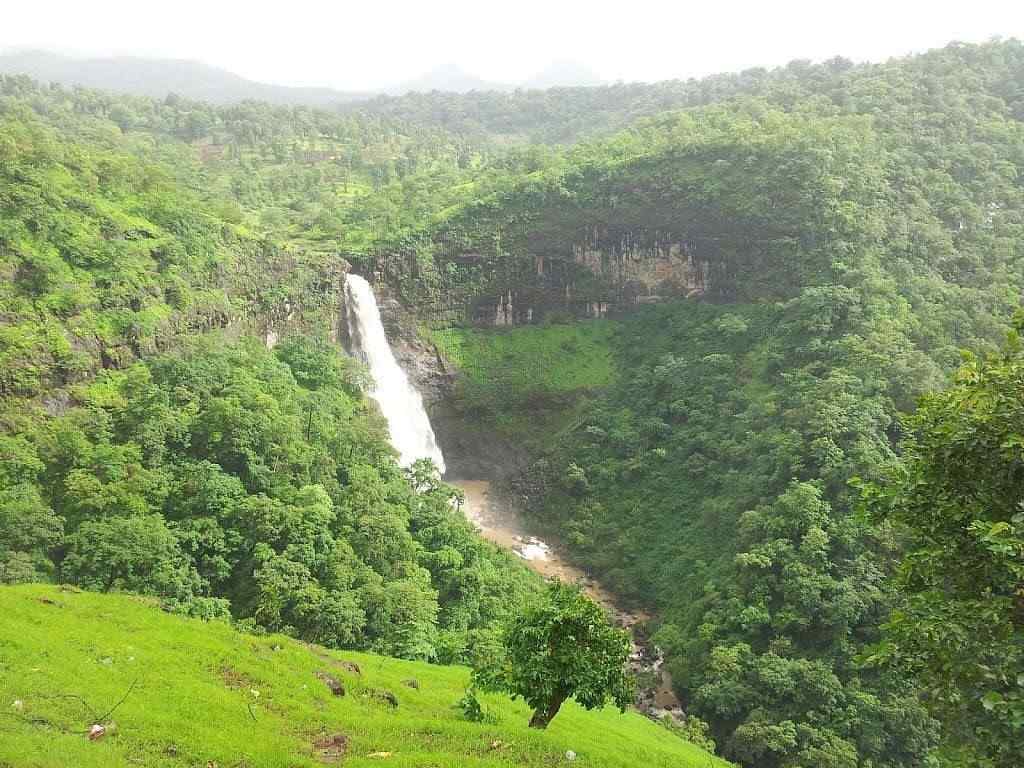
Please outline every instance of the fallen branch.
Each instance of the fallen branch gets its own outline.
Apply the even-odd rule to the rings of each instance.
[[[103,725],[108,719],[126,700],[140,681],[137,677],[122,696],[111,708],[101,715],[97,715],[91,705],[80,695],[71,693],[63,694],[40,694],[38,698],[45,700],[70,699],[78,702],[89,712],[89,728],[79,731],[74,731],[47,720],[41,721],[68,733],[79,733],[87,735],[92,734],[97,726],[103,727]],[[38,724],[41,720],[20,716],[21,721]],[[1,714],[20,714],[18,713],[0,713]]]
[[[133,691],[140,678],[136,678],[128,689],[118,702],[109,710],[100,717],[94,719],[94,722],[101,723],[113,714],[128,697]]]

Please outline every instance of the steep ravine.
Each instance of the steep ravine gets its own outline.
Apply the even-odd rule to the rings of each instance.
[[[667,714],[677,716],[682,714],[680,703],[673,691],[671,678],[664,667],[662,654],[649,640],[644,628],[651,618],[645,611],[623,607],[615,595],[603,587],[600,581],[566,561],[557,548],[536,537],[528,524],[516,511],[512,503],[498,490],[491,479],[462,479],[445,476],[447,481],[463,490],[465,497],[465,514],[476,526],[483,537],[514,552],[525,560],[532,569],[546,578],[555,578],[580,585],[591,598],[605,607],[618,625],[629,630],[633,636],[633,649],[631,665],[639,680],[636,704],[638,710],[656,719]]]
[[[522,448],[472,422],[452,402],[460,374],[449,366],[435,348],[416,333],[415,317],[382,291],[379,306],[382,321],[395,357],[421,395],[447,468],[445,480],[463,490],[465,495],[464,512],[485,538],[516,553],[534,570],[542,576],[580,584],[590,597],[606,607],[617,623],[632,632],[634,640],[632,664],[641,682],[636,704],[638,709],[654,718],[682,712],[660,653],[649,641],[645,628],[652,617],[643,611],[627,607],[594,576],[569,563],[558,548],[540,539],[536,531],[516,510],[510,499],[500,490],[505,481],[528,464],[529,455]]]

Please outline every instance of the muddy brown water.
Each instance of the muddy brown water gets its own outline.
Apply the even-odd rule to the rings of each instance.
[[[492,490],[491,481],[476,479],[452,479],[446,481],[462,490],[465,495],[464,515],[475,525],[484,538],[515,553],[533,570],[546,578],[557,578],[564,582],[579,584],[587,595],[607,609],[619,625],[630,630],[638,638],[637,630],[651,618],[646,612],[623,608],[617,601],[614,595],[581,569],[574,566],[561,557],[557,549],[536,537],[511,505]],[[653,716],[681,711],[679,702],[672,689],[669,673],[663,668],[661,655],[649,644],[636,639],[634,644],[633,667],[638,671],[650,671],[655,673],[656,684],[654,688],[639,693],[638,708]]]

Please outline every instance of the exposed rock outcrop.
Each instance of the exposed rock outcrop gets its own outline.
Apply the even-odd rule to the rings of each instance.
[[[419,332],[419,319],[416,313],[400,304],[387,287],[378,283],[375,288],[379,295],[378,305],[384,327],[396,359],[422,397],[438,442],[443,449],[450,477],[506,477],[527,461],[525,453],[509,442],[496,437],[489,431],[476,426],[460,412],[454,402],[460,373],[447,363],[434,344],[424,339]],[[341,340],[347,346],[347,337]]]
[[[541,322],[554,313],[580,319],[601,317],[630,311],[637,306],[677,298],[696,298],[712,295],[712,267],[707,257],[713,246],[676,234],[643,229],[614,231],[595,226],[568,239],[546,240],[537,233],[523,235],[512,249],[498,254],[444,247],[435,258],[433,268],[425,269],[415,256],[383,255],[378,260],[379,282],[405,286],[404,302],[416,305],[424,318],[483,326],[508,327]]]

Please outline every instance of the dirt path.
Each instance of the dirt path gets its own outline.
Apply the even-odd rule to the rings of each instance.
[[[515,553],[524,559],[530,568],[547,578],[557,578],[565,582],[580,584],[588,596],[605,607],[619,625],[630,630],[634,636],[634,651],[630,663],[636,672],[650,672],[654,674],[655,685],[639,692],[637,707],[650,716],[658,717],[666,713],[681,712],[680,704],[672,689],[669,674],[663,667],[661,653],[638,631],[651,617],[641,611],[627,610],[618,605],[613,595],[583,571],[565,561],[555,549],[532,534],[514,509],[491,491],[491,481],[475,479],[454,479],[446,481],[464,490],[466,501],[464,511],[468,519],[476,525],[483,537]]]

